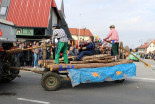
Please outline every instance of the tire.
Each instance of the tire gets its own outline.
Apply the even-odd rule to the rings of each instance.
[[[47,91],[55,91],[59,89],[61,85],[61,80],[60,76],[56,73],[52,72],[48,71],[50,72],[46,72],[45,75],[44,73],[41,79],[41,86]]]
[[[2,78],[0,82],[3,83],[8,83],[15,79],[19,73],[19,70],[10,70],[11,75],[8,76],[4,78]]]
[[[3,78],[1,79],[1,83],[8,83],[15,79],[16,78],[6,77],[8,78]]]
[[[124,79],[120,79],[122,80],[116,80],[113,82],[118,83],[122,83],[126,80]]]

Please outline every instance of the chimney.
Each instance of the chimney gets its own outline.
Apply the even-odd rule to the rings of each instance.
[[[145,42],[144,46],[148,46],[147,42],[146,44]]]

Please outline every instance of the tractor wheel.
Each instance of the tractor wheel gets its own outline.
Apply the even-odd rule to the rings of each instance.
[[[4,83],[8,83],[15,79],[19,73],[19,70],[10,70],[10,72],[11,74],[4,78],[2,78],[0,82]]]
[[[47,91],[55,91],[59,89],[61,85],[61,80],[60,76],[56,73],[52,72],[49,71],[49,72],[44,73],[41,79],[41,84],[43,88]]]
[[[126,80],[124,79],[120,79],[122,80],[115,80],[115,83],[122,83]]]

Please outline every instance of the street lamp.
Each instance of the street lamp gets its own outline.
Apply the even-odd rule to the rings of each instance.
[[[85,32],[86,28],[87,27],[83,28],[84,32],[83,36],[83,40],[85,40]]]

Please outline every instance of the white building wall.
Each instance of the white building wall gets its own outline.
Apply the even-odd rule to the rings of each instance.
[[[82,39],[87,40],[85,41],[89,40],[89,36],[79,36],[79,40]],[[72,35],[72,37],[74,40],[78,40],[78,35]]]
[[[148,46],[147,51],[147,53],[155,51],[155,44],[153,42]]]

